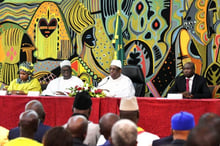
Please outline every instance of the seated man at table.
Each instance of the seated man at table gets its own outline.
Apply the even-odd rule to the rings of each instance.
[[[29,91],[37,91],[41,92],[41,86],[39,81],[38,80],[38,79],[32,77],[33,75],[34,67],[33,69],[33,64],[29,62],[24,62],[19,65],[19,69],[18,74],[19,72],[19,77],[13,80],[10,84],[7,90],[11,92],[11,94],[28,94]]]
[[[38,141],[38,142],[42,142],[42,139],[43,135],[52,127],[43,124],[43,123],[45,119],[45,114],[43,106],[38,100],[32,100],[28,102],[25,106],[25,111],[29,110],[33,110],[37,112],[40,122],[37,130],[34,136],[34,139]],[[21,128],[18,127],[14,128],[9,131],[9,135],[8,136],[9,140],[19,137],[20,133],[20,129]]]
[[[55,79],[49,82],[48,86],[47,86],[46,90],[43,91],[42,95],[68,95],[70,92],[69,88],[72,87],[74,88],[76,85],[81,86],[83,85],[83,81],[79,78],[75,76],[72,76],[72,73],[71,64],[69,60],[65,60],[60,63],[61,72],[62,76]]]
[[[183,72],[184,75],[176,78],[175,81],[174,85],[171,87],[168,93],[182,93],[184,99],[185,98],[195,99],[206,98],[211,98],[211,94],[206,82],[206,81],[203,77],[198,75],[199,74],[195,74],[195,65],[191,62],[187,62],[185,65],[184,63]]]
[[[42,144],[34,140],[34,134],[37,130],[39,122],[38,114],[33,110],[28,110],[20,114],[19,118],[20,136],[20,137],[14,139],[9,141],[9,142],[4,145],[6,146],[42,146]]]
[[[132,81],[126,76],[121,73],[122,65],[120,60],[112,60],[109,71],[110,71],[110,76],[105,77],[100,83],[99,83],[97,88],[102,89],[103,89],[107,96],[112,97],[130,97],[135,95],[135,90]]]
[[[128,119],[135,123],[137,125],[139,118],[139,108],[136,97],[132,97],[128,98],[122,98],[120,104],[119,110],[120,114],[120,119]],[[138,141],[137,146],[151,146],[154,139],[155,140],[160,138],[157,135],[147,132],[143,129],[141,127],[137,127],[138,134],[137,141]]]

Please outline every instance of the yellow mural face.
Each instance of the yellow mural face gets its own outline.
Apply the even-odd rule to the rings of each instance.
[[[54,59],[67,59],[70,57],[69,56],[73,55],[72,45],[64,23],[63,17],[61,16],[60,11],[56,4],[51,2],[43,2],[37,10],[31,21],[30,25],[27,32],[35,44],[37,51],[35,52],[35,56],[39,59],[53,58]]]

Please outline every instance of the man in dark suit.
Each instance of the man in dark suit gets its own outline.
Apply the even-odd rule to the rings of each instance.
[[[32,110],[36,111],[39,117],[40,123],[39,123],[37,131],[34,136],[34,139],[38,141],[38,142],[42,142],[42,138],[46,131],[50,129],[52,127],[43,124],[45,118],[45,114],[43,106],[38,100],[32,100],[28,102],[25,106],[25,111],[30,110]],[[9,132],[8,138],[9,140],[14,139],[20,136],[20,128],[18,127],[11,129]]]
[[[173,136],[172,135],[159,139],[153,141],[152,146],[160,146],[169,145],[173,140]]]
[[[192,62],[188,62],[184,65],[183,70],[183,74],[185,75],[177,77],[174,84],[170,89],[168,93],[181,93],[183,94],[183,98],[195,99],[206,98],[211,98],[211,94],[206,82],[205,78],[202,77],[197,74],[195,74],[195,67],[193,63]]]

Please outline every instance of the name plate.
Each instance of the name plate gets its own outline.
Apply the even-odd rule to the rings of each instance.
[[[7,95],[7,90],[0,90],[0,95]]]
[[[27,96],[40,96],[40,92],[38,91],[29,91]]]
[[[179,93],[168,93],[167,98],[168,99],[183,99],[183,95]]]

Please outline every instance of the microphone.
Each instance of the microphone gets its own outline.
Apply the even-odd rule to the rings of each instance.
[[[109,81],[110,77],[108,76],[106,80],[103,84],[99,85],[98,88],[104,85]]]

